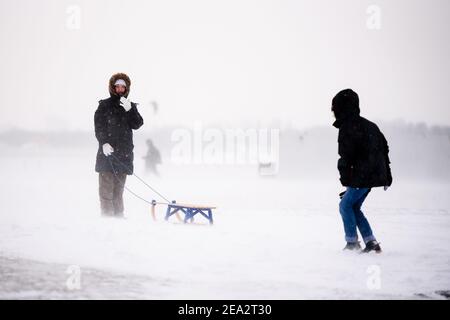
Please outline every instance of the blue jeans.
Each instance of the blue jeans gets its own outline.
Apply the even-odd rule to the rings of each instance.
[[[361,210],[361,207],[364,201],[371,190],[370,188],[354,188],[348,187],[343,197],[340,202],[339,207],[340,213],[343,221],[345,233],[345,240],[348,242],[353,243],[358,241],[357,229],[359,229],[365,243],[374,240],[376,240],[374,236],[368,221]]]

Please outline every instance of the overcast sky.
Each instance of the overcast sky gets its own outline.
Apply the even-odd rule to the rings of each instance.
[[[113,72],[128,72],[132,82],[130,100],[142,103],[140,110],[146,121],[147,128],[157,125],[186,124],[198,121],[231,125],[245,121],[266,123],[276,119],[299,126],[328,125],[333,121],[329,103],[336,92],[349,86],[360,94],[362,115],[375,120],[404,119],[408,121],[450,125],[450,0],[327,1],[273,0],[186,0],[122,1],[0,0],[0,65],[1,69],[0,86],[2,91],[0,129],[21,128],[44,130],[92,130],[94,112],[100,99],[108,97],[107,82]],[[373,23],[373,11],[367,12],[369,4],[381,9],[379,29],[367,28],[368,18]],[[158,115],[153,115],[148,103],[154,100],[158,102],[160,109]],[[77,9],[73,10],[70,5],[76,5],[80,10],[79,29],[77,23]]]

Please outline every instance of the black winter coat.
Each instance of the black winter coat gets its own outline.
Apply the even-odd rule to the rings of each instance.
[[[113,172],[109,160],[111,160],[115,170],[118,173],[125,173],[129,175],[133,174],[133,161],[134,157],[133,152],[134,147],[133,142],[133,130],[140,128],[143,124],[143,120],[136,107],[136,103],[131,103],[132,107],[127,113],[120,103],[120,98],[113,94],[111,97],[100,101],[94,116],[95,130],[95,134],[99,144],[96,160],[95,168],[96,172]],[[106,157],[103,153],[102,145],[108,143],[114,148],[113,156]],[[118,162],[115,157],[119,158]]]
[[[340,158],[337,165],[340,175],[340,180],[343,186],[367,188],[385,186],[390,186],[392,183],[392,178],[390,166],[389,151],[388,143],[376,124],[362,117],[358,113],[344,118],[336,120],[333,125],[339,129],[338,142],[338,151]]]

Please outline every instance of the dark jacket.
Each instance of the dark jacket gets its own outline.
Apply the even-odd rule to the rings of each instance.
[[[112,86],[117,78],[123,78],[127,83],[127,90],[124,97],[128,97],[130,83],[128,77],[123,74],[116,74],[110,80],[110,93],[111,97],[100,101],[94,116],[95,134],[99,144],[96,159],[96,163],[95,168],[96,172],[112,172],[112,168],[109,160],[111,160],[115,170],[118,173],[125,173],[129,175],[133,174],[133,162],[134,156],[133,151],[134,147],[133,142],[133,130],[140,128],[143,124],[143,119],[138,111],[135,103],[131,103],[132,107],[127,113],[120,103],[120,97],[115,94]],[[104,143],[108,143],[113,147],[114,151],[112,155],[108,157],[104,156],[102,147]]]
[[[343,117],[336,120],[333,125],[339,129],[338,142],[338,151],[340,158],[337,165],[340,175],[340,180],[343,186],[369,188],[373,187],[388,186],[392,185],[392,178],[390,166],[389,151],[388,143],[376,124],[360,116],[359,111],[352,114],[348,114]]]

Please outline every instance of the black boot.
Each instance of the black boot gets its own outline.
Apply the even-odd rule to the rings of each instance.
[[[343,250],[351,250],[349,251],[357,250],[361,250],[361,246],[359,241],[357,242],[347,242],[347,243]]]
[[[373,240],[367,243],[365,249],[361,252],[365,253],[372,252],[370,251],[375,251],[377,253],[381,253],[382,251],[380,245],[377,241]]]

